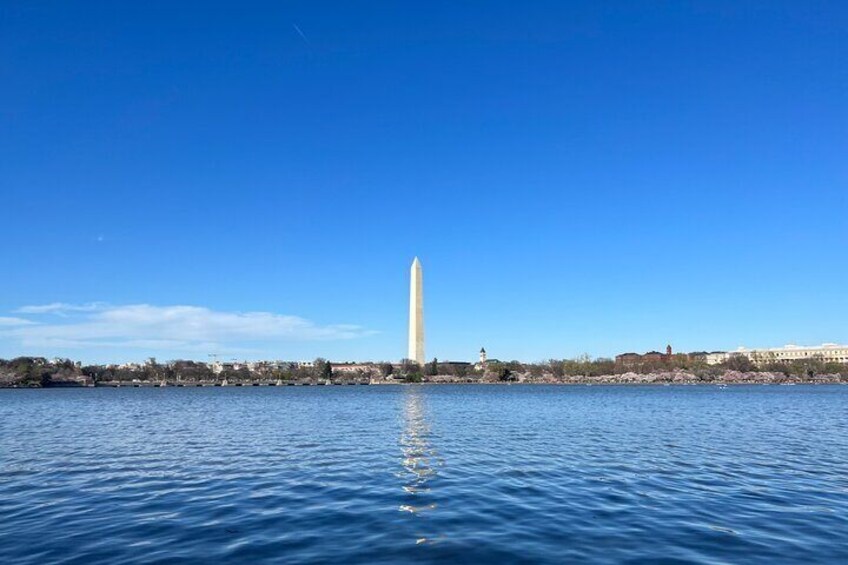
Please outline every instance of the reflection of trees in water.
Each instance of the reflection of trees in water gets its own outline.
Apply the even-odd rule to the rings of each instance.
[[[429,443],[430,429],[426,417],[423,391],[418,387],[407,387],[403,405],[404,427],[400,440],[404,481],[403,490],[407,493],[410,503],[401,505],[400,510],[415,514],[436,508],[436,504],[429,501],[431,488],[429,483],[437,474],[437,466],[441,464],[436,451]]]

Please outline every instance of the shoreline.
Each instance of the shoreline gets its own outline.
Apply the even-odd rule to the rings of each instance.
[[[295,382],[273,383],[235,383],[231,384],[186,382],[165,384],[148,382],[130,383],[100,383],[94,384],[72,383],[57,383],[44,386],[38,385],[0,385],[0,389],[10,390],[83,389],[103,388],[107,389],[124,388],[187,388],[251,388],[324,387],[330,388],[341,387],[355,387],[372,386],[376,387],[395,386],[543,386],[584,387],[588,386],[611,387],[633,386],[640,387],[664,387],[675,386],[716,387],[723,388],[737,386],[801,386],[848,385],[846,381],[814,379],[778,382],[766,382],[755,380],[723,381],[630,382],[616,381],[520,381],[514,382],[492,381],[443,381],[439,382],[429,381],[420,382],[386,381],[364,382]]]
[[[689,385],[774,384],[781,385],[804,384],[848,384],[848,365],[815,364],[777,369],[771,367],[713,366],[678,367],[670,366],[633,367],[616,365],[610,360],[586,362],[552,360],[546,364],[498,363],[477,368],[432,362],[423,369],[416,364],[402,364],[396,367],[388,363],[350,364],[333,364],[320,358],[308,366],[296,367],[284,362],[269,362],[224,366],[188,361],[173,361],[163,364],[152,359],[142,365],[118,366],[84,365],[70,360],[20,357],[9,361],[0,360],[0,388],[125,388],[173,387],[332,386],[379,386],[403,384],[461,385],[472,384],[506,384],[598,386],[631,385]]]

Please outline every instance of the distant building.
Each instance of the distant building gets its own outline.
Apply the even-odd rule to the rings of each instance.
[[[640,354],[633,352],[629,352],[617,355],[616,354],[615,361],[616,363],[622,365],[634,365],[639,363],[642,361],[642,357]]]
[[[706,363],[709,365],[714,365],[722,363],[728,359],[730,355],[729,353],[722,351],[714,351],[706,354],[705,357]]]
[[[334,373],[350,373],[374,371],[378,371],[379,367],[372,363],[354,363],[331,363],[331,366]]]
[[[671,345],[667,345],[665,354],[657,351],[651,351],[644,354],[640,354],[631,352],[620,354],[615,357],[615,362],[620,365],[627,366],[632,366],[643,363],[656,363],[667,362],[671,359],[673,352]]]
[[[489,359],[486,352],[485,348],[481,348],[479,355],[479,361],[474,365],[474,369],[478,371],[485,371],[490,364],[497,364],[501,362],[497,359]]]
[[[437,365],[443,365],[456,368],[459,367],[470,367],[472,363],[463,361],[439,361]]]
[[[830,363],[848,363],[848,345],[841,345],[833,343],[826,343],[818,346],[799,346],[791,344],[779,348],[761,349],[749,349],[741,347],[731,352],[713,352],[706,355],[706,362],[711,365],[723,363],[733,356],[745,356],[757,365],[804,360],[818,360]]]
[[[651,351],[646,353],[641,356],[643,362],[661,362],[666,358],[662,353],[655,351]]]

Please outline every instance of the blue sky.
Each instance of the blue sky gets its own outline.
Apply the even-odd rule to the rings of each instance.
[[[0,358],[28,354],[68,356],[88,361],[222,357],[304,359],[398,359],[405,354],[409,263],[418,254],[424,266],[428,358],[472,359],[483,344],[494,358],[528,360],[674,348],[683,351],[848,341],[848,221],[848,6],[843,2],[368,2],[40,3],[8,1],[0,5],[0,260]]]

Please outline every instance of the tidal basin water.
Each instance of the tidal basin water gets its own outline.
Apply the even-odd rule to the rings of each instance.
[[[539,562],[848,563],[848,386],[625,387],[621,386],[414,386],[0,390],[0,564],[76,563],[449,562]]]

